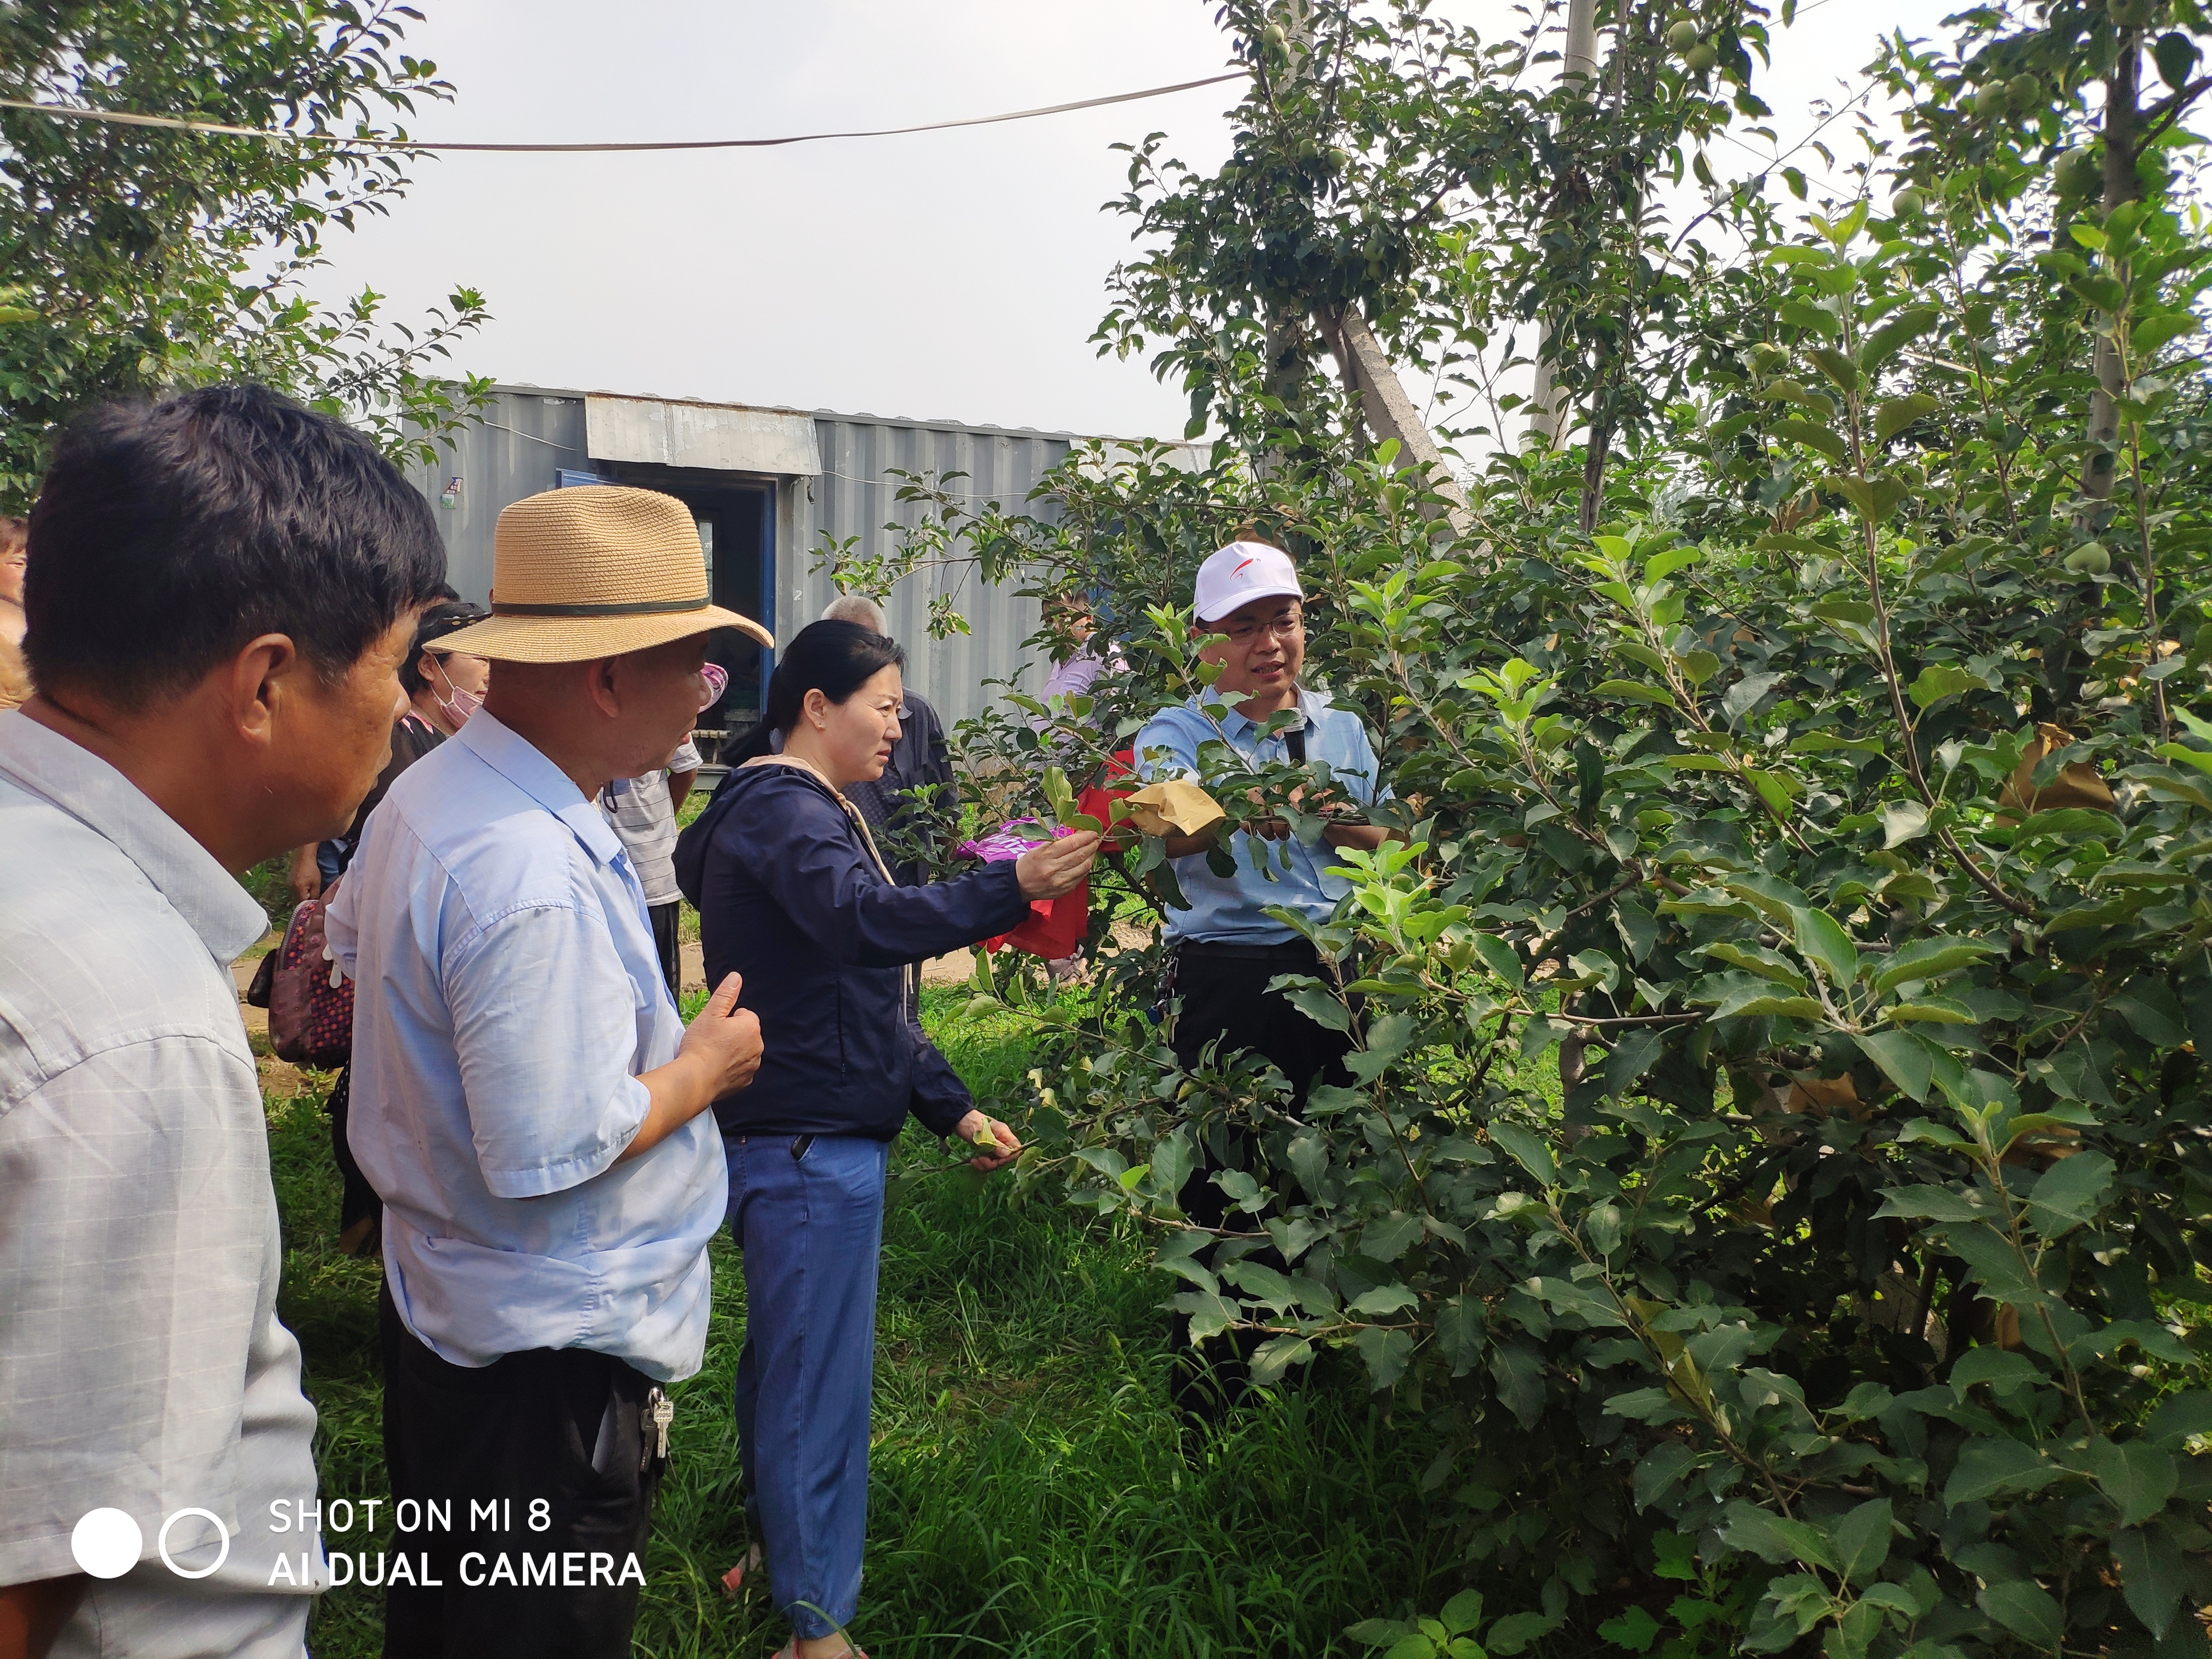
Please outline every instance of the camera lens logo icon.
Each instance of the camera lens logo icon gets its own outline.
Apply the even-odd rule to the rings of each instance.
[[[156,1537],[156,1549],[164,1565],[175,1576],[188,1579],[204,1578],[219,1571],[227,1560],[230,1547],[229,1531],[219,1516],[203,1508],[184,1507],[166,1516]],[[136,1566],[143,1555],[143,1534],[137,1521],[126,1510],[104,1506],[87,1512],[71,1530],[71,1551],[77,1565],[90,1577],[103,1579],[119,1578]],[[188,1569],[179,1565],[171,1554],[172,1531],[180,1521],[202,1520],[213,1528],[219,1547],[214,1562],[204,1567]]]

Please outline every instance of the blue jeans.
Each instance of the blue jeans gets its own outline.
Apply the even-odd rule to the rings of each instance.
[[[851,1620],[857,1607],[865,1538],[875,1313],[888,1147],[868,1138],[738,1135],[726,1137],[732,1232],[742,1252],[747,1292],[747,1337],[737,1368],[735,1398],[744,1493],[754,1537],[763,1550],[773,1600],[800,1638],[819,1638]]]

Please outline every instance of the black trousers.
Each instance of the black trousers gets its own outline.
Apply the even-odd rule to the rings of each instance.
[[[1352,1045],[1349,1036],[1317,1024],[1267,986],[1277,975],[1322,973],[1316,953],[1302,941],[1280,946],[1233,947],[1186,945],[1178,948],[1172,991],[1180,1002],[1170,1045],[1185,1070],[1193,1069],[1206,1044],[1218,1042],[1217,1059],[1248,1048],[1272,1060],[1292,1087],[1291,1111],[1300,1113],[1316,1083],[1348,1085],[1352,1079],[1341,1061]],[[1210,1361],[1188,1346],[1188,1316],[1177,1315],[1172,1344],[1178,1359],[1170,1386],[1178,1406],[1212,1419],[1242,1396],[1249,1382],[1244,1364],[1257,1340],[1215,1340]],[[1231,1211],[1229,1198],[1210,1177],[1224,1168],[1251,1168],[1260,1160],[1257,1138],[1249,1130],[1216,1127],[1205,1145],[1177,1199],[1185,1217],[1200,1225],[1237,1231],[1259,1231],[1259,1218]],[[1282,1272],[1288,1266],[1272,1247],[1243,1254]]]
[[[342,1236],[350,1231],[357,1222],[380,1215],[381,1201],[365,1177],[351,1150],[348,1135],[349,1115],[350,1065],[342,1068],[325,1106],[331,1119],[332,1154],[342,1181],[342,1199],[339,1231]]]
[[[680,948],[679,935],[680,901],[672,901],[663,904],[648,905],[647,911],[657,951],[672,998],[680,1003]]]
[[[510,1354],[485,1368],[459,1367],[438,1357],[404,1328],[387,1289],[380,1294],[385,1448],[396,1534],[386,1559],[385,1659],[628,1659],[653,1504],[663,1467],[647,1407],[656,1385],[619,1358],[580,1350],[536,1350]],[[410,1583],[395,1581],[395,1561],[413,1557]]]

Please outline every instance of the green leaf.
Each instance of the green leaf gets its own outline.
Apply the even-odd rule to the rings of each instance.
[[[1837,1571],[1849,1583],[1862,1585],[1870,1583],[1888,1556],[1892,1544],[1893,1515],[1891,1502],[1883,1498],[1859,1504],[1831,1525],[1830,1538]]]
[[[1297,1293],[1287,1279],[1281,1272],[1260,1261],[1248,1259],[1226,1263],[1220,1267],[1220,1277],[1253,1297],[1279,1311],[1290,1307],[1297,1299]]]
[[[1832,475],[1825,481],[1843,494],[1866,520],[1878,526],[1886,520],[1909,493],[1904,481],[1887,475],[1870,478],[1854,475]]]
[[[1504,1150],[1542,1185],[1553,1185],[1558,1178],[1557,1167],[1550,1151],[1534,1132],[1515,1122],[1494,1120],[1486,1127],[1491,1142]]]
[[[1743,945],[1723,940],[1701,946],[1701,953],[1771,980],[1785,984],[1801,992],[1808,983],[1807,976],[1780,954],[1753,945]]]
[[[1926,1102],[1933,1078],[1934,1057],[1923,1040],[1904,1032],[1889,1031],[1855,1035],[1854,1042],[1900,1091],[1917,1103]]]
[[[1435,1311],[1435,1334],[1440,1347],[1451,1364],[1453,1377],[1465,1376],[1480,1357],[1487,1340],[1486,1308],[1480,1297],[1463,1293],[1445,1300]]]
[[[1954,1364],[1947,1382],[1955,1398],[1964,1401],[1972,1387],[1986,1385],[1997,1395],[2008,1395],[2025,1387],[2039,1385],[2044,1381],[2043,1373],[2023,1354],[1992,1346],[1978,1346],[1968,1349]]]
[[[1913,703],[1924,710],[1949,697],[1986,688],[1981,677],[1953,665],[1938,663],[1927,665],[1907,689]]]
[[[1833,1571],[1838,1565],[1829,1542],[1814,1527],[1774,1514],[1739,1498],[1729,1503],[1723,1539],[1729,1545],[1776,1564],[1795,1562]]]
[[[1877,374],[1899,350],[1934,327],[1940,315],[1933,307],[1908,307],[1896,313],[1868,336],[1859,352],[1860,368],[1870,377]],[[1935,406],[1936,399],[1928,398],[1929,405]],[[1880,434],[1886,439],[1890,432]],[[1885,404],[1885,409],[1895,406]]]
[[[2171,988],[2153,980],[2139,979],[2110,999],[2107,1006],[2120,1014],[2140,1037],[2160,1048],[2178,1048],[2190,1039],[2183,1009]]]
[[[1944,1222],[1973,1223],[1988,1219],[1991,1212],[1977,1202],[1972,1193],[1928,1184],[1911,1184],[1883,1190],[1883,1203],[1876,1216]]]
[[[2126,1604],[2154,1638],[2163,1638],[2180,1607],[2185,1587],[2184,1563],[2180,1548],[2171,1534],[2163,1529],[2128,1528],[2113,1534],[2109,1540],[2113,1559],[2119,1570]]]
[[[2152,47],[2152,54],[2161,78],[2170,88],[2179,93],[2187,86],[2192,69],[2199,58],[2199,50],[2189,36],[2178,31],[2170,31],[2160,35]]]
[[[2195,1435],[2212,1435],[2212,1393],[2193,1390],[2167,1396],[2142,1425],[2143,1437],[2161,1444],[2177,1444]]]
[[[1802,996],[1785,997],[1771,994],[1753,987],[1731,994],[1715,1007],[1712,1017],[1717,1019],[1742,1018],[1794,1018],[1819,1023],[1826,1021],[1826,1012],[1816,1000]]]
[[[1307,984],[1285,987],[1281,994],[1309,1018],[1327,1029],[1347,1034],[1351,1031],[1350,1013],[1344,1001],[1320,985]]]
[[[2093,1151],[2082,1151],[2063,1158],[2039,1177],[2028,1200],[2029,1224],[2045,1239],[2058,1237],[2094,1218],[2116,1169],[2111,1158]]]
[[[1645,583],[1656,582],[1705,557],[1705,549],[1695,544],[1686,544],[1655,555],[1646,562],[1642,573]]]
[[[2100,1436],[2087,1448],[2087,1461],[2098,1486],[2117,1507],[2121,1526],[2135,1526],[2159,1513],[2179,1486],[2179,1474],[2171,1453],[2141,1439],[2118,1443]]]
[[[1485,1644],[1492,1653],[1510,1659],[1550,1632],[1560,1621],[1557,1619],[1534,1611],[1506,1615],[1492,1625]]]
[[[1249,1367],[1252,1381],[1261,1386],[1270,1386],[1279,1380],[1291,1367],[1310,1359],[1314,1351],[1310,1342],[1292,1334],[1274,1336],[1255,1350]]]
[[[1504,939],[1492,934],[1477,933],[1474,940],[1475,950],[1492,973],[1517,991],[1526,983],[1523,970],[1518,955]]]
[[[1773,422],[1771,429],[1775,434],[1815,449],[1839,465],[1848,464],[1849,451],[1844,439],[1828,428],[1802,419],[1789,417]]]
[[[1612,1299],[1595,1287],[1569,1279],[1540,1277],[1528,1280],[1526,1288],[1558,1313],[1577,1315],[1595,1328],[1622,1328],[1626,1322]]]
[[[1633,1502],[1638,1510],[1649,1508],[1675,1485],[1696,1463],[1695,1455],[1680,1440],[1668,1438],[1659,1440],[1638,1464],[1632,1481]]]
[[[1898,433],[1936,410],[1941,405],[1938,398],[1925,393],[1912,394],[1883,402],[1875,410],[1875,435],[1877,443],[1886,442]]]
[[[1814,346],[1808,349],[1808,356],[1821,371],[1822,374],[1840,390],[1847,393],[1856,391],[1860,384],[1860,376],[1856,367],[1840,351],[1827,346]]]
[[[1983,1017],[1959,1005],[1946,1002],[1901,1001],[1881,1009],[1882,1018],[1893,1023],[1981,1024]]]
[[[1484,1604],[1483,1595],[1478,1589],[1462,1589],[1447,1602],[1437,1616],[1448,1632],[1455,1636],[1464,1634],[1474,1629],[1480,1620]]]
[[[1620,1614],[1598,1626],[1597,1635],[1613,1645],[1639,1654],[1646,1652],[1665,1627],[1650,1612],[1639,1606],[1632,1606]]]
[[[1380,1646],[1397,1640],[1406,1633],[1404,1626],[1398,1621],[1376,1619],[1359,1621],[1346,1628],[1344,1633],[1347,1638],[1370,1647]]]
[[[2138,355],[2148,356],[2172,341],[2195,331],[2202,326],[2202,319],[2189,311],[2179,311],[2136,322],[2130,330],[2130,343]]]
[[[1533,1429],[1542,1412],[1546,1393],[1543,1361],[1534,1351],[1518,1343],[1494,1346],[1488,1366],[1500,1399],[1524,1429]]]
[[[1892,849],[1925,835],[1929,830],[1929,812],[1924,803],[1916,800],[1888,803],[1881,810],[1885,849]]]
[[[1993,1298],[2021,1309],[2046,1304],[2055,1299],[2032,1278],[2027,1266],[2012,1243],[1988,1225],[1953,1226],[1947,1236],[1953,1252],[1966,1261],[1972,1276]]]
[[[1880,963],[1871,981],[1875,991],[1886,993],[1898,985],[1916,981],[1933,980],[2008,948],[2004,943],[1955,935],[1937,935],[1911,940]]]
[[[1420,1217],[1395,1212],[1368,1223],[1360,1236],[1360,1253],[1379,1261],[1394,1261],[1422,1235],[1423,1228]],[[1380,1291],[1370,1291],[1369,1296],[1382,1294]],[[1401,1291],[1403,1287],[1389,1287]]]
[[[1985,1585],[1976,1596],[1977,1604],[1995,1621],[2045,1652],[2055,1650],[2063,1630],[2063,1613],[2057,1601],[2032,1579],[2016,1579]]]
[[[1855,984],[1861,969],[1860,955],[1844,929],[1823,910],[1795,905],[1791,908],[1796,944],[1800,952],[1818,967],[1831,984],[1841,989]]]
[[[1965,1502],[1984,1501],[1998,1496],[2033,1492],[2063,1476],[2066,1471],[2025,1443],[2005,1437],[1969,1439],[1961,1448],[1942,1494],[1947,1509]]]
[[[1403,1373],[1414,1351],[1413,1337],[1401,1328],[1370,1327],[1359,1332],[1355,1346],[1367,1366],[1372,1389],[1381,1391],[1393,1388]]]
[[[1595,688],[1595,695],[1672,708],[1674,701],[1672,694],[1662,689],[1648,684],[1621,679],[1607,679]]]

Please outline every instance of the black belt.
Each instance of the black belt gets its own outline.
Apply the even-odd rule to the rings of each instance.
[[[1315,963],[1319,959],[1316,948],[1309,942],[1301,940],[1268,945],[1243,945],[1222,942],[1186,941],[1177,945],[1178,953],[1186,958],[1251,961]]]

